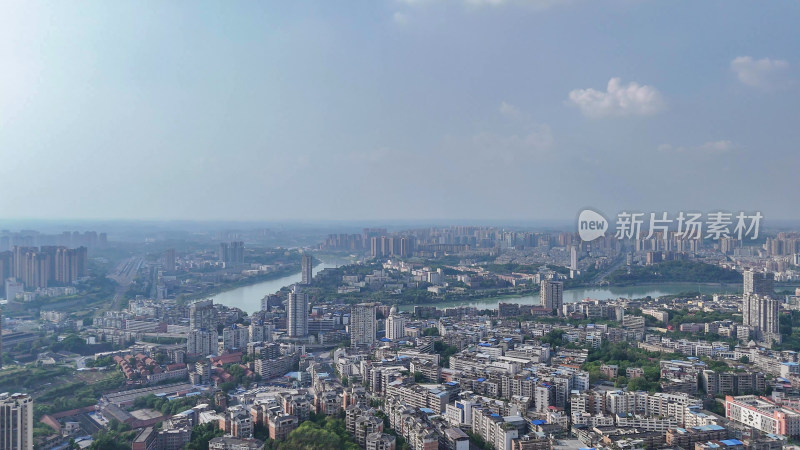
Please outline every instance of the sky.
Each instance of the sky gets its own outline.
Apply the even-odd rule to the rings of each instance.
[[[351,2],[299,2],[111,1],[0,3],[0,219],[271,220],[557,220],[574,218],[585,206],[611,214],[621,211],[760,211],[766,219],[800,219],[795,193],[800,192],[800,57],[800,2],[607,0],[378,0]]]

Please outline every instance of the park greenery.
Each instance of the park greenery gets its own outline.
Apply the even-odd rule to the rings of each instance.
[[[670,318],[668,324],[677,329],[682,323],[707,323],[717,321],[722,321],[729,320],[733,322],[742,323],[742,317],[740,313],[736,313],[716,311],[706,311],[682,309],[669,311]],[[705,340],[713,340],[710,337]]]
[[[113,344],[109,342],[106,342],[98,344],[87,344],[85,339],[75,334],[70,334],[59,342],[54,342],[50,348],[53,352],[60,352],[65,351],[71,353],[76,353],[82,355],[92,355],[96,353],[104,352],[113,350],[114,348]]]
[[[102,430],[93,435],[93,441],[89,448],[91,450],[117,450],[130,449],[133,440],[138,432],[137,430],[131,430],[130,426],[122,423],[115,419],[109,421],[108,430]]]
[[[224,431],[218,428],[217,424],[213,422],[202,424],[194,427],[192,431],[192,436],[190,442],[184,447],[188,450],[209,450],[209,441],[216,437],[224,436]]]
[[[0,391],[5,392],[25,391],[34,389],[52,381],[54,378],[66,375],[72,372],[69,368],[57,366],[55,367],[37,367],[30,365],[29,366],[13,368],[5,368],[0,374]]]
[[[527,265],[529,264],[504,263],[506,264],[488,264],[483,266],[483,268],[493,273],[509,275],[513,273],[534,274],[539,273],[540,268],[544,267],[545,268],[554,271],[563,275],[569,275],[569,269],[565,267],[555,265],[543,264]]]
[[[566,332],[562,329],[555,329],[545,334],[540,340],[544,344],[548,344],[552,347],[561,346],[563,343],[563,337]]]
[[[104,356],[86,360],[85,365],[90,368],[97,367],[107,367],[116,364],[112,355],[107,355],[109,356]]]
[[[118,389],[124,385],[125,379],[121,373],[117,372],[106,378],[90,384],[84,381],[69,382],[57,385],[48,389],[41,389],[35,394],[34,411],[36,417],[47,414],[90,406],[96,404],[100,396],[107,392]]]
[[[720,267],[716,265],[693,261],[667,261],[647,266],[631,266],[628,274],[628,268],[621,268],[611,273],[608,277],[608,281],[613,285],[627,285],[645,282],[687,282],[710,283],[742,283],[742,274],[734,270]]]
[[[141,408],[147,408],[156,410],[166,415],[171,416],[186,410],[190,409],[195,406],[202,400],[207,402],[207,399],[201,396],[197,396],[183,397],[171,400],[165,397],[158,397],[152,394],[147,396],[138,398],[134,401],[134,407],[138,409]]]
[[[800,311],[789,311],[788,314],[782,314],[779,319],[779,330],[782,337],[782,342],[779,344],[774,344],[772,348],[776,350],[795,350],[800,349]]]
[[[312,413],[309,420],[302,423],[288,435],[287,440],[279,442],[271,440],[266,441],[265,449],[270,450],[321,450],[334,449],[356,450],[360,449],[346,429],[344,421],[340,417],[328,416]]]
[[[617,365],[620,376],[613,380],[616,387],[626,387],[630,390],[638,391],[638,390],[654,392],[659,391],[660,369],[660,360],[681,359],[681,355],[650,352],[631,346],[627,343],[613,343],[605,342],[599,347],[590,351],[587,359],[582,368],[589,372],[592,382],[609,379],[601,372],[602,365]],[[644,373],[643,377],[629,379],[624,375],[627,368],[641,368]]]
[[[459,352],[459,348],[455,346],[446,343],[438,340],[433,343],[433,348],[434,352],[440,355],[439,361],[439,365],[448,369],[449,365],[449,357]]]
[[[41,310],[71,311],[76,319],[91,317],[91,307],[96,307],[103,303],[107,303],[109,299],[113,297],[115,289],[115,283],[111,280],[95,270],[90,272],[90,277],[76,284],[77,293],[65,296],[39,296],[31,301],[23,302],[10,301],[4,307],[4,315],[8,314],[21,318],[38,318]]]
[[[73,371],[69,368],[60,366],[48,367],[38,367],[31,365],[29,366],[5,369],[0,376],[0,392],[29,392],[34,398],[34,414],[37,419],[43,415],[93,405],[101,395],[124,385],[124,378],[121,373],[113,373],[106,377],[91,383],[73,377]]]

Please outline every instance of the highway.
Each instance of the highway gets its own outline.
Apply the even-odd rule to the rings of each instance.
[[[606,277],[616,270],[622,265],[625,264],[626,258],[626,254],[622,251],[619,256],[612,262],[610,266],[597,275],[592,282],[592,284],[597,285],[602,285]]]

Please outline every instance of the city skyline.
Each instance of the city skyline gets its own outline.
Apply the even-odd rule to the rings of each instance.
[[[11,3],[1,7],[0,56],[8,63],[0,79],[0,175],[5,189],[0,202],[5,218],[253,220],[491,220],[570,219],[587,205],[609,213],[625,210],[747,210],[776,219],[800,219],[785,194],[799,188],[792,170],[800,161],[791,143],[798,141],[798,46],[795,25],[800,7],[795,3],[605,1],[386,1],[348,8],[320,1],[297,5],[256,4],[187,8],[182,6],[88,3],[81,6]]]
[[[0,449],[122,450],[800,450],[800,211],[791,199],[800,188],[800,125],[800,2],[601,0],[378,0],[356,3],[309,0],[301,2],[147,2],[90,0],[83,2],[0,2],[0,356]]]

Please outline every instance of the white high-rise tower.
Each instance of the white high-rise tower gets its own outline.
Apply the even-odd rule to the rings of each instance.
[[[294,285],[292,292],[289,294],[286,308],[287,316],[287,333],[289,337],[304,337],[308,335],[308,313],[309,299],[308,294],[302,292]]]
[[[405,318],[398,314],[396,306],[392,306],[389,317],[386,320],[386,337],[392,340],[397,340],[405,337]]]
[[[370,346],[376,342],[376,333],[377,329],[376,322],[376,303],[361,303],[352,306],[351,310],[350,325],[350,329],[351,347]]]

